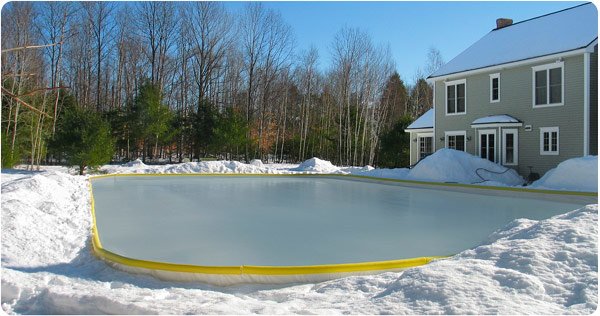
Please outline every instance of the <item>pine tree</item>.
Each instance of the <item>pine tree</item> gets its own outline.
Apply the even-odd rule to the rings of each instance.
[[[396,122],[391,130],[381,136],[380,143],[380,148],[378,160],[378,167],[408,167],[410,163],[410,135],[403,130],[412,122],[411,116],[404,116]]]
[[[114,153],[114,141],[111,135],[110,125],[99,114],[88,109],[79,107],[72,96],[65,96],[63,99],[63,112],[57,123],[57,130],[54,138],[49,145],[54,151],[64,155],[69,165],[75,165],[79,167],[79,174],[83,175],[86,167],[93,168],[106,163],[110,161]]]
[[[140,90],[134,102],[132,110],[132,132],[137,140],[142,142],[142,159],[145,163],[146,153],[148,152],[149,146],[154,145],[152,156],[156,155],[159,141],[164,134],[168,131],[172,117],[169,107],[162,103],[162,95],[159,86],[146,81],[140,88]]]

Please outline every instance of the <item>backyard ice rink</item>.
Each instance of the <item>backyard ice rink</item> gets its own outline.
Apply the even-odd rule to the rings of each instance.
[[[506,314],[590,314],[596,310],[598,300],[597,203],[543,220],[517,219],[488,236],[481,243],[450,258],[400,272],[391,272],[374,275],[348,277],[320,283],[281,285],[244,285],[220,287],[196,283],[163,282],[149,276],[129,274],[115,270],[92,255],[90,248],[90,217],[88,177],[71,175],[66,168],[50,167],[41,172],[30,172],[19,170],[2,170],[2,309],[8,313],[47,314],[68,313],[83,314],[106,313],[129,314],[143,313],[204,314],[241,314],[254,313],[277,314],[301,313],[338,314],[344,313],[361,314],[391,313],[396,314],[472,313],[479,314],[501,313]],[[339,168],[319,159],[312,159],[300,165],[243,164],[238,162],[211,162],[158,166],[147,166],[138,161],[118,166],[104,166],[104,171],[111,173],[293,173],[304,172],[327,173],[346,173],[402,179],[471,183],[481,180],[471,173],[480,166],[491,168],[485,161],[448,150],[441,150],[411,170],[405,169]],[[586,157],[565,162],[531,187],[597,192],[597,157]],[[487,184],[510,186],[520,185],[518,175],[508,173],[500,177],[489,176]],[[449,160],[459,161],[460,168],[443,168]]]

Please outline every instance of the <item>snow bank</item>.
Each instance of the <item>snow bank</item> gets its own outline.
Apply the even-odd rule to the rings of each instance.
[[[534,182],[529,188],[579,191],[598,192],[598,161],[597,156],[584,156],[586,157],[575,158],[567,160],[561,163],[555,168],[549,171],[540,179]]]
[[[483,183],[487,181],[493,181],[495,186],[501,184],[512,186],[521,185],[526,181],[514,170],[503,167],[488,160],[480,158],[465,152],[445,148],[437,151],[433,154],[420,161],[415,167],[408,172],[407,179],[425,181],[448,182],[453,182],[470,184],[477,183]]]
[[[90,220],[89,199],[86,177],[69,175],[60,172],[20,173],[18,177],[2,172],[2,309],[8,313],[43,314],[250,314],[384,314],[568,314],[575,313],[588,314],[596,311],[598,299],[597,204],[542,221],[517,220],[490,236],[489,241],[478,247],[463,252],[450,259],[437,261],[428,265],[399,272],[350,277],[314,284],[299,284],[287,286],[252,285],[217,287],[194,283],[163,282],[148,276],[129,274],[115,270],[93,256],[89,248]]]
[[[473,183],[500,186],[515,186],[524,184],[523,178],[514,170],[505,168],[489,161],[467,153],[450,149],[441,149],[421,161],[412,169],[403,168],[387,169],[375,169],[371,166],[357,167],[337,167],[329,161],[314,157],[303,162],[299,165],[281,164],[264,164],[259,160],[253,160],[248,164],[235,161],[219,161],[191,162],[167,165],[145,165],[139,160],[120,165],[106,165],[101,170],[106,173],[164,173],[168,174],[183,173],[207,173],[272,174],[312,173],[327,174],[348,174],[386,178],[422,181],[451,182],[469,184]]]
[[[84,245],[89,233],[90,226],[89,205],[89,193],[87,189],[87,180],[83,177],[73,176],[59,172],[31,172],[23,177],[14,179],[2,177],[2,267],[16,265],[23,267],[32,267],[50,264],[55,264],[72,260]]]
[[[290,170],[297,171],[303,171],[319,173],[336,173],[340,171],[340,168],[334,166],[331,162],[314,157],[301,163],[298,167]]]

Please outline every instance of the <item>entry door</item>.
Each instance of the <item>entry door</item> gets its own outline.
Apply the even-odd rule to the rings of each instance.
[[[502,129],[502,140],[503,144],[502,157],[502,165],[518,165],[518,129]]]
[[[419,146],[419,159],[417,160],[421,160],[431,154],[432,154],[433,150],[433,134],[431,133],[427,133],[425,134],[418,134]]]
[[[496,130],[479,130],[479,154],[481,158],[491,160],[489,161],[496,162],[496,153],[497,143]]]

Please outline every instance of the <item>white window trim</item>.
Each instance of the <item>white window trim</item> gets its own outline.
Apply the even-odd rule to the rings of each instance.
[[[558,61],[553,63],[542,65],[532,67],[532,104],[533,108],[541,108],[545,107],[564,106],[565,91],[564,70],[564,61]],[[557,68],[561,68],[561,103],[550,103],[550,69],[554,69]],[[535,94],[535,73],[542,70],[546,70],[546,99],[548,103],[544,104],[536,105]]]
[[[500,102],[500,93],[501,89],[500,80],[500,73],[489,74],[490,78],[490,82],[489,80],[490,86],[490,90],[489,88],[490,94],[490,103],[496,103]],[[492,99],[493,95],[493,79],[498,79],[498,98],[499,99],[495,100]]]
[[[540,155],[559,155],[560,147],[560,136],[559,127],[540,127]],[[550,141],[550,151],[544,151],[543,148],[543,134],[547,132],[549,133],[556,132],[557,132],[557,152],[551,151],[551,138]]]
[[[481,129],[479,130],[478,131],[478,139],[477,143],[478,151],[478,155],[481,159],[481,135],[484,134],[493,134],[494,136],[494,162],[497,163],[498,159],[497,160],[498,154],[497,155],[498,149],[497,129]]]
[[[422,160],[420,159],[421,151],[420,153],[421,145],[421,138],[424,137],[431,137],[432,139],[432,153],[436,151],[433,149],[434,137],[433,139],[434,135],[433,133],[417,133],[417,161],[418,161]]]
[[[502,129],[502,165],[510,166],[514,166],[518,165],[518,129]],[[506,134],[510,133],[514,135],[513,142],[514,152],[513,150],[514,156],[513,163],[506,163]]]
[[[467,90],[466,79],[459,79],[461,80],[457,80],[449,81],[445,82],[445,90],[444,94],[445,94],[444,104],[445,110],[445,115],[447,116],[464,115],[467,113]],[[448,104],[447,106],[448,98],[448,92],[447,87],[453,85],[455,86],[459,84],[464,84],[465,86],[465,111],[463,112],[448,113]],[[455,99],[455,110],[457,106],[456,101],[456,97]],[[457,95],[456,91],[456,87],[455,90],[455,96]]]
[[[444,139],[445,141],[445,148],[448,148],[448,140],[449,136],[460,136],[460,135],[464,136],[464,151],[467,152],[466,141],[467,143],[466,136],[466,131],[462,130],[464,131],[447,131],[446,130]]]

